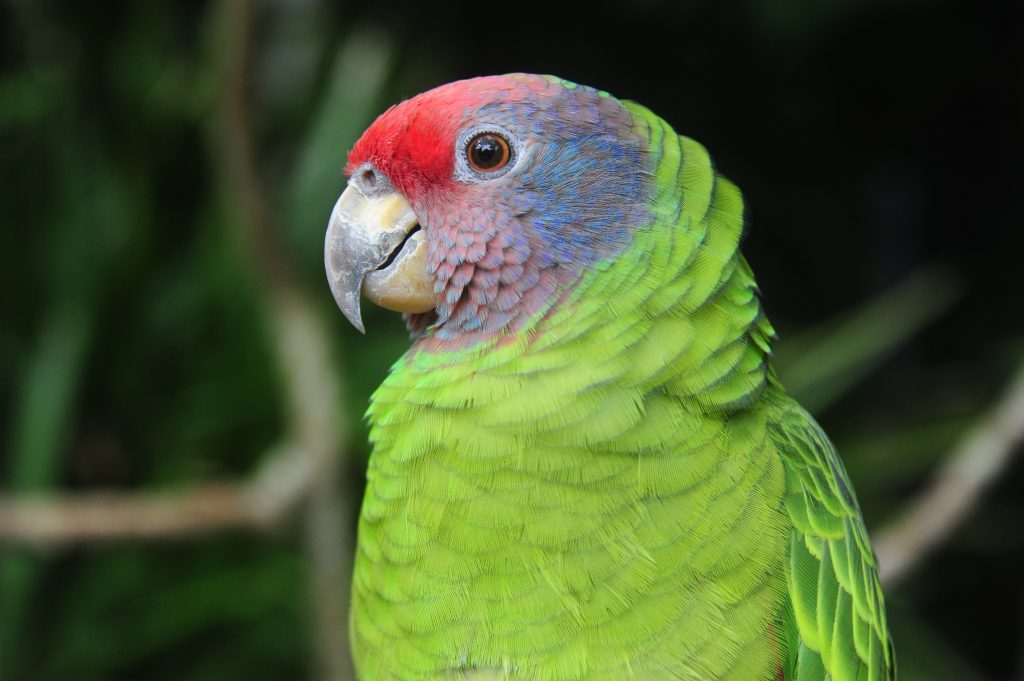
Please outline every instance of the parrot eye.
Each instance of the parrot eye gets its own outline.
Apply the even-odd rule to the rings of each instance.
[[[506,166],[510,160],[512,155],[508,141],[496,133],[492,132],[483,132],[473,137],[466,146],[466,157],[470,167],[479,172],[493,172]]]

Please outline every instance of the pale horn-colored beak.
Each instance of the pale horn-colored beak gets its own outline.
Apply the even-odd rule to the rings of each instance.
[[[370,300],[383,307],[401,312],[413,313],[429,311],[436,306],[432,279],[427,272],[425,236],[412,209],[401,194],[391,189],[374,196],[366,196],[351,183],[339,198],[332,213],[325,237],[325,266],[331,290],[343,314],[360,332],[365,333],[360,312],[360,293],[364,292]]]

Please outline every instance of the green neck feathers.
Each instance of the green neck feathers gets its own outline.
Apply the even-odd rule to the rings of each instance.
[[[512,415],[544,411],[533,395],[522,390],[524,380],[542,380],[552,393],[551,409],[558,409],[559,397],[570,402],[579,394],[610,381],[641,393],[660,388],[706,409],[731,410],[751,402],[772,378],[767,360],[774,331],[763,314],[753,275],[737,248],[743,228],[743,199],[735,185],[717,174],[705,149],[693,140],[676,135],[669,125],[642,106],[627,101],[637,132],[649,139],[653,187],[650,206],[654,224],[636,230],[633,244],[616,258],[598,263],[558,305],[542,310],[515,335],[453,352],[421,351],[415,346],[397,364],[376,395],[369,414],[374,423],[430,406],[444,410],[502,405]],[[564,418],[562,412],[547,414],[550,419]],[[585,370],[575,360],[586,357]]]

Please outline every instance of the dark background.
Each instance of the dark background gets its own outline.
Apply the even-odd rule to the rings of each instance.
[[[784,381],[819,417],[846,459],[872,533],[879,532],[924,490],[942,461],[999,400],[1024,356],[1021,190],[1024,179],[1024,4],[989,0],[776,0],[595,3],[573,7],[542,3],[330,3],[313,0],[194,2],[22,2],[0,4],[0,501],[103,491],[149,494],[249,476],[296,425],[274,319],[292,304],[274,292],[293,291],[324,325],[342,401],[330,414],[345,427],[327,487],[345,551],[367,454],[362,413],[370,392],[407,344],[399,319],[366,306],[367,337],[349,328],[334,307],[322,273],[322,237],[349,145],[383,107],[439,84],[467,76],[516,71],[551,73],[641,102],[708,148],[721,170],[744,190],[752,217],[744,243],[780,338],[777,361]],[[317,668],[315,565],[317,546],[302,503],[267,532],[240,526],[58,542],[6,537],[0,508],[0,679],[234,679],[339,678]],[[948,540],[886,593],[904,679],[1024,679],[1024,463],[1010,461]]]

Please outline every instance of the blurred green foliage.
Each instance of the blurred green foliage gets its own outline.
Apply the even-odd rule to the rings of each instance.
[[[905,124],[903,138],[881,131],[873,143],[899,149],[902,158],[873,159],[867,131],[888,127],[858,118],[853,91],[897,121],[913,120],[916,102],[901,100],[894,83],[922,59],[892,52],[892,27],[925,26],[983,47],[982,28],[992,26],[991,57],[920,75],[916,95],[933,107],[949,102],[939,88],[983,89],[1000,74],[969,85],[975,67],[1005,58],[1007,10],[998,2],[984,21],[966,3],[749,1],[725,9],[708,2],[605,4],[515,33],[476,6],[343,7],[313,0],[276,0],[257,5],[251,111],[278,242],[330,321],[336,354],[343,359],[352,479],[361,479],[367,450],[361,416],[368,394],[407,345],[400,319],[372,307],[364,311],[372,339],[359,338],[334,311],[322,274],[322,229],[343,181],[344,153],[377,112],[396,100],[457,76],[522,69],[550,72],[643,100],[684,131],[704,140],[752,198],[757,227],[747,247],[783,337],[777,353],[783,378],[819,414],[841,448],[873,528],[899,510],[967,426],[986,408],[1024,347],[1024,329],[1005,303],[1011,252],[1020,244],[1017,214],[987,196],[972,196],[974,225],[988,229],[978,245],[956,230],[966,209],[946,203],[965,179],[927,176],[932,149]],[[281,386],[269,339],[259,275],[247,265],[229,223],[232,209],[216,172],[218,69],[222,48],[219,6],[200,3],[19,2],[0,5],[0,300],[0,434],[2,491],[167,488],[248,474],[283,433]],[[311,674],[303,548],[294,526],[267,537],[236,533],[159,545],[96,545],[49,553],[5,545],[0,560],[0,679],[297,679]],[[1021,472],[1018,465],[954,541],[890,599],[904,680],[1004,678],[1022,664]],[[984,137],[968,152],[976,128],[948,131],[947,148],[999,173],[1001,158]],[[920,205],[942,205],[935,234],[962,239],[948,249],[928,246]],[[611,49],[630,26],[651,28],[623,50]],[[994,90],[969,101],[998,109],[1006,99]],[[974,120],[956,108],[927,127]],[[1007,129],[1003,110],[985,121],[997,131]],[[703,98],[680,101],[681,81]],[[553,10],[540,3],[520,8],[537,16]],[[875,55],[865,54],[864,39],[878,34]],[[661,39],[673,31],[690,37],[673,45]],[[1018,129],[1007,143],[1020,151]]]

